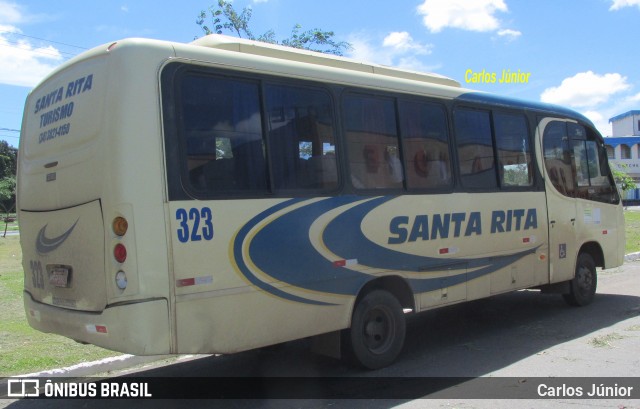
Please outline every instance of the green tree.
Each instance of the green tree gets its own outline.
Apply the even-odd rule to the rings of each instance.
[[[218,0],[217,5],[213,5],[207,10],[202,10],[195,21],[206,35],[213,34],[222,34],[225,29],[238,37],[275,44],[341,56],[346,51],[352,49],[351,43],[334,40],[334,31],[325,31],[317,28],[310,30],[302,31],[302,25],[295,24],[289,37],[281,40],[277,40],[275,32],[270,30],[256,37],[252,32],[249,26],[253,11],[251,7],[245,7],[239,14],[234,8],[231,2],[226,0]],[[205,23],[210,14],[211,27]]]
[[[627,165],[618,165],[623,169],[612,167],[612,173],[614,177],[615,182],[620,188],[623,192],[629,190],[636,189],[636,184],[633,178],[626,173]]]
[[[5,214],[4,218],[5,224],[5,237],[9,219],[9,213],[15,211],[16,199],[16,178],[17,156],[17,149],[11,146],[5,141],[0,141],[0,210]]]
[[[16,181],[15,177],[7,177],[0,179],[0,208],[6,213],[13,211],[15,207]]]
[[[7,177],[15,177],[16,173],[17,155],[17,148],[12,147],[5,141],[0,141],[0,179]]]
[[[9,213],[15,210],[16,198],[16,181],[15,177],[8,176],[0,179],[0,206],[5,214],[4,219],[5,224],[4,237],[6,237],[7,227],[8,229],[8,224],[11,220],[9,216]]]

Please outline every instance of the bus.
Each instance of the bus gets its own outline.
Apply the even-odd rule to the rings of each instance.
[[[60,66],[38,85],[27,98],[19,147],[18,204],[23,254],[25,312],[32,328],[113,350],[138,355],[215,353],[228,354],[309,337],[314,350],[333,357],[346,357],[371,370],[390,365],[403,350],[407,315],[524,288],[561,294],[571,305],[589,305],[596,291],[597,269],[621,266],[624,256],[624,221],[620,197],[611,174],[602,137],[588,119],[574,111],[551,105],[522,101],[465,89],[456,81],[440,75],[407,71],[358,61],[213,34],[188,44],[129,38],[89,50]]]

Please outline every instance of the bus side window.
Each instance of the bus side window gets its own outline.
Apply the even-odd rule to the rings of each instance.
[[[335,150],[335,140],[333,108],[330,96],[324,90],[278,85],[265,85],[265,93],[269,127],[268,132],[269,152],[274,190],[308,189],[331,190],[338,186],[338,177]]]
[[[403,101],[399,103],[400,124],[407,182],[408,189],[435,189],[450,186],[452,182],[449,149],[449,140],[446,115],[443,107],[436,104],[411,101]]]
[[[544,131],[543,139],[545,167],[547,171],[547,174],[555,188],[562,194],[569,197],[574,197],[575,193],[574,174],[575,170],[572,161],[572,154],[570,149],[569,140],[566,123],[562,121],[552,121],[547,124]]]
[[[509,114],[496,112],[493,116],[498,156],[500,183],[503,188],[531,186],[533,182],[533,174],[531,166],[530,141],[526,119],[522,114]]]
[[[238,80],[194,73],[184,76],[181,81],[180,98],[181,127],[180,132],[183,138],[186,154],[186,164],[191,188],[204,196],[238,192],[265,192],[267,188],[267,178],[262,131],[258,84],[251,81]]]
[[[357,95],[349,95],[344,98],[343,105],[343,116],[345,120],[345,129],[352,185],[359,189],[387,189],[392,188],[399,189],[403,187],[404,175],[400,156],[394,100],[385,98]]]
[[[567,127],[572,138],[574,163],[576,170],[578,190],[578,197],[594,201],[598,201],[608,203],[615,203],[619,200],[615,184],[608,170],[607,154],[603,144],[595,131],[578,124],[568,123]]]
[[[467,109],[458,109],[454,112],[456,139],[460,174],[463,187],[484,189],[497,188],[496,170],[491,128],[490,114],[486,111]]]

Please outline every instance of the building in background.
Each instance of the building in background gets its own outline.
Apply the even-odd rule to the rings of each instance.
[[[612,136],[604,138],[606,148],[609,160],[613,167],[622,170],[631,176],[639,186],[640,184],[640,110],[632,110],[609,119],[609,121],[612,125]],[[640,188],[634,190],[625,192],[623,198],[626,202],[635,201],[640,201]]]

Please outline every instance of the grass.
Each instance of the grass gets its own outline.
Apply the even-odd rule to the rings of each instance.
[[[589,342],[591,345],[597,348],[613,348],[612,342],[626,338],[616,333],[612,333],[610,334],[603,335],[592,338]]]
[[[5,221],[6,214],[2,214],[0,217],[0,236],[1,238],[5,231],[5,228],[7,232],[19,231],[19,225],[17,219],[15,219],[15,215],[9,215],[10,219],[10,221]]]
[[[93,346],[79,344],[69,339],[56,335],[42,333],[31,328],[28,324],[25,316],[22,291],[24,278],[21,262],[22,257],[19,242],[19,236],[8,236],[3,239],[0,234],[0,324],[0,377],[30,373],[72,365],[118,355],[118,353]],[[640,252],[640,211],[625,211],[626,231],[626,253]],[[611,341],[618,339],[618,334],[611,335],[592,339],[592,345],[598,347],[610,346]],[[17,222],[11,222],[10,229],[13,225],[17,227]],[[3,231],[5,223],[0,223]]]
[[[93,346],[79,344],[69,339],[56,335],[42,333],[31,328],[28,324],[25,316],[22,291],[24,278],[21,262],[21,252],[18,235],[0,238],[0,324],[0,377],[37,372],[42,370],[58,368],[118,355],[118,353]]]
[[[624,211],[625,219],[626,243],[625,254],[640,252],[640,211]]]

